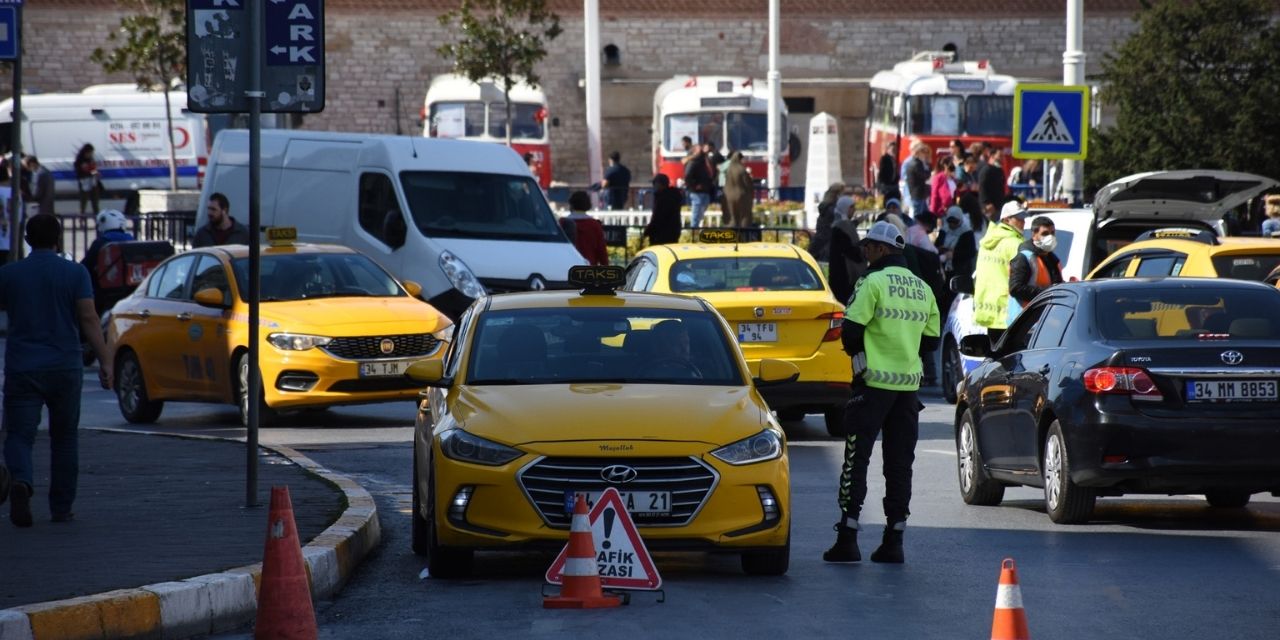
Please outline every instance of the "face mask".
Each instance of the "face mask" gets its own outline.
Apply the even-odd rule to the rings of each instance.
[[[1053,252],[1057,245],[1057,241],[1055,236],[1051,234],[1043,236],[1034,243],[1038,249],[1046,253]]]

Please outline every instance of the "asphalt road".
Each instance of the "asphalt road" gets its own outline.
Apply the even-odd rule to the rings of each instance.
[[[938,638],[988,638],[1000,563],[1005,556],[1017,560],[1029,628],[1034,638],[1274,638],[1280,618],[1280,535],[1280,499],[1258,495],[1246,510],[1213,510],[1196,497],[1106,499],[1100,502],[1095,523],[1083,526],[1054,526],[1043,512],[1038,489],[1010,489],[1002,506],[986,508],[964,506],[957,493],[950,406],[927,396],[915,471],[915,492],[903,566],[825,564],[820,557],[833,538],[831,527],[837,514],[834,487],[843,445],[824,436],[820,416],[811,416],[790,435],[794,521],[791,570],[784,578],[747,578],[734,555],[658,554],[656,560],[665,582],[666,603],[640,592],[626,608],[601,611],[551,611],[540,608],[540,587],[550,554],[479,554],[473,579],[448,582],[419,576],[426,564],[409,550],[410,448],[412,408],[408,402],[298,414],[261,434],[261,441],[291,444],[324,465],[355,478],[377,498],[385,541],[335,600],[316,604],[322,638],[516,637],[557,638],[587,636],[739,638],[853,635],[863,637]],[[232,407],[170,404],[154,429],[242,437]],[[865,556],[877,544],[883,522],[879,501],[884,492],[876,455],[861,544]],[[86,392],[85,425],[125,427],[108,393],[95,389]],[[224,637],[248,638],[248,631]]]

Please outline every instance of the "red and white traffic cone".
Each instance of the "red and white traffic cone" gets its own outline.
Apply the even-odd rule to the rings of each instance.
[[[621,597],[603,594],[596,559],[595,549],[586,502],[583,497],[578,496],[575,505],[563,574],[563,582],[560,595],[544,597],[544,608],[572,608],[577,609],[617,607],[622,603]]]
[[[991,640],[1029,640],[1030,638],[1015,565],[1013,558],[1005,558],[1002,563],[994,612],[991,636]]]

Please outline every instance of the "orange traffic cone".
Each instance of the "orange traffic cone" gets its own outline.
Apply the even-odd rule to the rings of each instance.
[[[595,548],[585,500],[579,495],[575,505],[563,574],[563,582],[560,595],[544,597],[544,608],[573,608],[578,609],[615,607],[621,605],[621,597],[603,594],[596,559]]]
[[[1002,563],[993,619],[991,636],[992,640],[1029,640],[1029,633],[1018,581],[1015,563],[1012,558],[1005,558]]]
[[[257,615],[255,627],[255,639],[316,639],[318,634],[317,623],[312,604],[308,580],[295,523],[288,487],[272,487],[267,536],[259,589]]]

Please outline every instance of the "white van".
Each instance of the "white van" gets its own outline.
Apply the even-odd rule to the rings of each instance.
[[[347,245],[369,255],[400,278],[421,283],[424,300],[455,319],[475,299],[489,293],[566,288],[569,267],[586,263],[561,230],[543,194],[519,155],[505,146],[486,143],[402,136],[287,130],[264,130],[261,134],[261,225],[297,227],[299,240]],[[248,131],[227,129],[216,136],[200,201],[197,229],[205,223],[209,195],[217,191],[228,197],[233,218],[247,222],[249,164]]]

